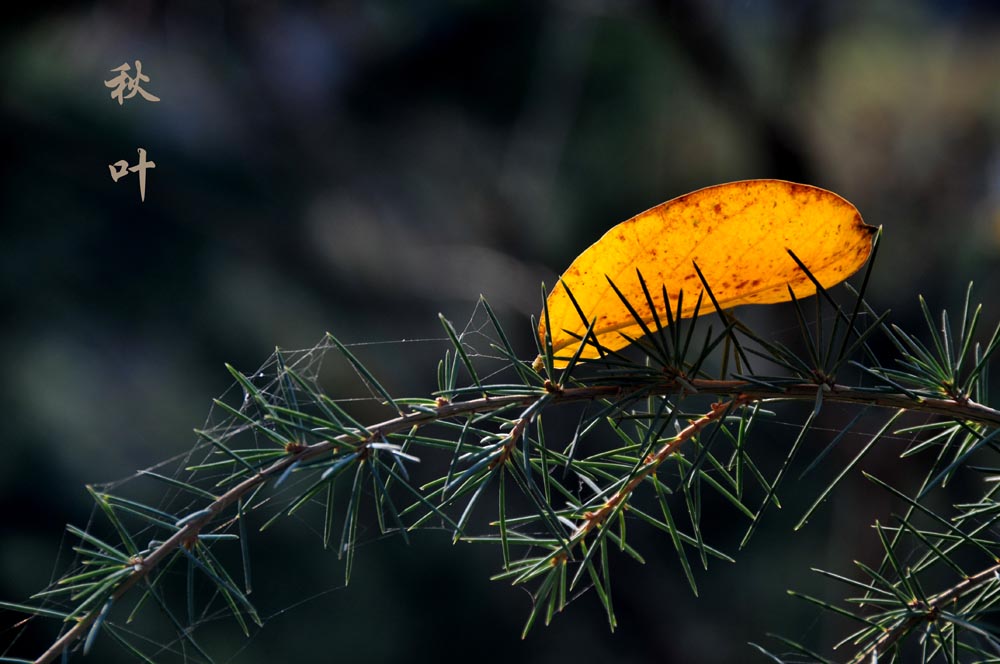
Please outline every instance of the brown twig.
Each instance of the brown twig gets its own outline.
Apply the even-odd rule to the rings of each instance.
[[[877,639],[855,655],[849,661],[853,664],[862,662],[871,655],[880,656],[890,649],[900,639],[921,623],[936,620],[941,610],[949,604],[956,601],[966,594],[991,581],[995,581],[1000,573],[1000,562],[964,579],[947,590],[935,595],[916,605],[919,610],[882,633]]]
[[[440,403],[434,410],[409,413],[368,428],[369,440],[378,440],[384,436],[455,417],[484,412],[512,405],[530,406],[545,401],[552,404],[611,398],[626,400],[632,396],[666,395],[696,389],[699,393],[734,397],[732,403],[740,404],[773,400],[814,400],[819,385],[812,383],[794,384],[771,388],[747,381],[694,379],[681,382],[675,379],[665,379],[653,386],[646,382],[634,386],[600,385],[487,397],[466,401]],[[358,435],[346,435],[309,445],[285,457],[232,487],[206,508],[202,515],[189,521],[135,566],[135,570],[113,592],[112,601],[117,600],[143,579],[179,547],[197,537],[205,526],[227,508],[268,480],[279,476],[292,465],[315,459],[347,444],[357,444]],[[824,400],[860,404],[870,404],[894,409],[903,408],[996,427],[1000,425],[1000,412],[972,401],[960,402],[948,399],[915,397],[899,394],[880,394],[839,385],[824,386]],[[96,609],[83,617],[35,660],[36,664],[52,662],[84,635],[101,611]],[[709,422],[722,416],[715,408],[710,414],[694,422],[671,442],[662,447],[656,454],[660,461]],[[645,469],[619,492],[624,497],[655,468],[655,464]]]
[[[752,400],[742,394],[727,402],[713,404],[710,412],[692,422],[675,436],[665,443],[653,454],[648,457],[643,465],[627,483],[607,500],[600,509],[586,514],[571,539],[577,541],[583,539],[592,529],[605,521],[634,491],[665,460],[682,445],[696,435],[707,425],[724,417],[735,408]]]

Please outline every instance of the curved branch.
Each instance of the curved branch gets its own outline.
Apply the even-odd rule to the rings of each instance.
[[[523,394],[491,396],[466,401],[441,403],[435,409],[409,413],[367,428],[370,440],[379,440],[384,436],[455,417],[485,412],[512,405],[529,406],[543,399],[552,404],[636,396],[663,395],[693,392],[734,397],[733,404],[743,404],[757,401],[814,400],[818,389],[824,390],[824,399],[843,403],[870,404],[896,409],[903,408],[1000,428],[1000,412],[975,402],[874,392],[838,385],[799,383],[770,388],[755,382],[733,380],[683,379],[666,378],[652,383],[646,381],[628,385],[599,385],[542,391],[529,389]],[[202,511],[202,515],[189,521],[142,560],[112,594],[112,601],[117,600],[146,577],[175,550],[191,541],[224,510],[270,479],[278,477],[292,465],[315,459],[349,443],[357,443],[357,436],[345,435],[300,448],[231,488]],[[96,609],[81,619],[35,660],[35,664],[52,662],[86,634],[89,627],[101,612]],[[679,435],[654,455],[664,458],[707,423],[720,416],[729,406],[725,405],[690,425],[691,433]],[[638,483],[654,469],[652,465],[629,483]],[[628,485],[619,492],[627,492],[636,487]]]

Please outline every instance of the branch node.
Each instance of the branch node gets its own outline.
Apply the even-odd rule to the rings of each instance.
[[[308,445],[304,443],[297,441],[290,441],[285,444],[284,448],[286,453],[290,455],[298,454],[308,449]]]

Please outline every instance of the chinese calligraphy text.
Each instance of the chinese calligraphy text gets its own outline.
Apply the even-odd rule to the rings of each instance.
[[[109,166],[112,179],[116,182],[129,172],[137,172],[139,176],[140,199],[144,202],[145,192],[146,169],[155,168],[155,162],[146,160],[146,150],[142,148],[137,149],[139,157],[137,164],[129,168],[127,160],[120,160]]]
[[[113,89],[110,95],[113,99],[117,99],[119,104],[123,105],[124,99],[130,99],[138,93],[146,100],[152,102],[160,102],[159,98],[151,94],[142,88],[140,82],[150,82],[150,78],[142,74],[141,61],[135,60],[135,76],[133,77],[128,74],[131,68],[126,62],[110,71],[118,72],[118,76],[104,82],[105,86]],[[123,96],[126,89],[130,91]]]
[[[135,62],[135,76],[130,76],[131,66],[126,62],[110,71],[117,72],[117,76],[103,83],[108,88],[112,88],[110,95],[112,99],[117,99],[119,105],[123,105],[124,100],[132,98],[137,94],[141,95],[145,100],[152,102],[159,102],[160,98],[152,94],[143,88],[141,84],[150,82],[150,78],[142,73],[142,63],[138,58]],[[112,178],[115,183],[130,172],[138,173],[141,203],[145,201],[146,170],[156,167],[155,162],[146,159],[146,150],[142,148],[137,148],[139,159],[135,166],[130,167],[127,161],[123,159],[109,165],[109,170]]]

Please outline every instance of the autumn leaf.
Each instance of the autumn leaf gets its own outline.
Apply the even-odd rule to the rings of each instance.
[[[608,281],[612,281],[651,330],[655,321],[637,273],[645,280],[661,324],[667,321],[662,285],[668,293],[668,306],[676,313],[678,293],[683,290],[682,317],[690,317],[703,287],[694,265],[698,265],[720,306],[726,309],[745,304],[775,303],[790,300],[789,286],[797,298],[815,294],[816,287],[788,252],[793,252],[825,289],[854,274],[869,257],[875,228],[864,223],[856,208],[842,197],[821,188],[778,180],[748,180],[708,187],[663,203],[615,226],[574,260],[547,299],[552,348],[556,367],[564,367],[575,352],[593,319],[593,334],[604,348],[617,351],[643,335],[643,330]],[[582,349],[581,360],[600,356],[592,341]],[[545,347],[546,324],[542,315],[537,334]]]

